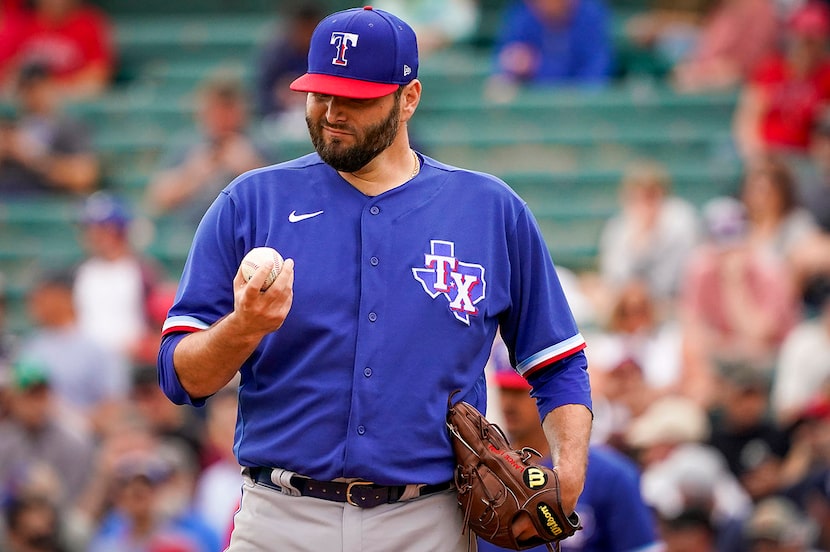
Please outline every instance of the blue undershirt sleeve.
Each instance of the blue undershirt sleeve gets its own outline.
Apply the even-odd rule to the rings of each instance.
[[[158,359],[158,373],[159,385],[167,397],[174,403],[180,405],[191,405],[197,407],[203,406],[206,402],[206,398],[202,398],[194,399],[188,394],[181,384],[175,371],[173,360],[173,355],[175,348],[181,340],[189,334],[187,333],[175,333],[164,337],[161,344]]]
[[[583,350],[557,361],[535,372],[527,378],[532,387],[531,395],[536,399],[540,419],[544,420],[545,416],[555,408],[568,404],[581,404],[592,410],[590,384],[587,369],[587,359]]]

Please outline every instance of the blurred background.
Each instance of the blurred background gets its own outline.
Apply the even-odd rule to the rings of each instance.
[[[539,222],[588,347],[596,415],[595,441],[627,454],[643,475],[643,493],[668,550],[830,550],[830,111],[830,10],[818,0],[385,0],[372,4],[403,16],[419,33],[423,98],[409,129],[415,149],[442,162],[499,175],[526,201]],[[320,17],[355,5],[339,1],[295,2],[256,0],[1,0],[0,13],[0,492],[4,514],[0,550],[219,550],[227,535],[241,480],[230,449],[236,410],[233,389],[212,399],[204,411],[171,405],[158,391],[154,365],[160,331],[199,218],[221,188],[247,170],[309,153],[303,95],[289,92],[286,84],[304,71],[309,36]],[[489,416],[499,421],[495,386]]]

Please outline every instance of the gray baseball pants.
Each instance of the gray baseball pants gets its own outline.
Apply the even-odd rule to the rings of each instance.
[[[469,531],[462,535],[462,514],[457,506],[455,490],[450,490],[411,500],[364,509],[347,504],[310,497],[293,496],[256,483],[243,471],[242,498],[240,508],[234,518],[234,527],[227,552],[473,552],[477,550],[474,538]]]

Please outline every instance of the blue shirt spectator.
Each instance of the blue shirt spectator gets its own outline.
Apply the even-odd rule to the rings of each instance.
[[[600,84],[606,82],[612,70],[613,49],[609,29],[609,17],[606,7],[601,0],[525,0],[515,4],[508,9],[499,35],[497,51],[497,71],[500,76],[519,81],[551,84]]]
[[[305,95],[295,93],[288,88],[288,83],[306,72],[308,51],[312,32],[324,14],[319,7],[312,3],[304,3],[294,7],[287,16],[284,24],[276,28],[272,36],[258,54],[256,70],[256,106],[261,116],[277,115],[293,106],[305,107]]]

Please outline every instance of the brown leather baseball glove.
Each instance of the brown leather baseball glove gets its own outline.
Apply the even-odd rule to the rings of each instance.
[[[512,449],[505,435],[497,425],[490,423],[474,406],[462,401],[452,404],[452,393],[448,401],[447,423],[457,460],[455,480],[458,490],[458,503],[464,513],[465,527],[469,527],[479,537],[498,546],[514,550],[522,550],[545,544],[549,550],[581,528],[577,513],[565,514],[561,504],[557,471],[535,463],[542,456],[532,448]],[[513,531],[514,522],[525,512],[536,530],[536,536],[521,541]]]

